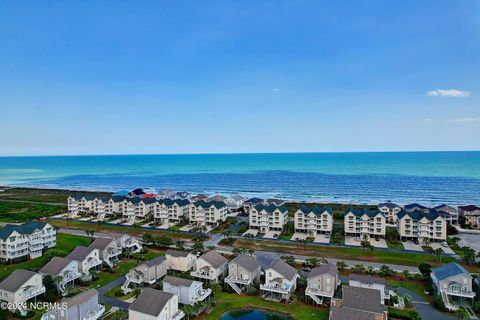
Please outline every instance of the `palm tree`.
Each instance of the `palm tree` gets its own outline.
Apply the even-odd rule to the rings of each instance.
[[[183,311],[185,314],[187,318],[187,320],[189,320],[191,316],[193,313],[193,308],[192,306],[187,304],[188,305],[184,305],[183,310]]]
[[[441,257],[443,253],[444,252],[442,248],[438,248],[434,250],[438,262],[441,262]]]

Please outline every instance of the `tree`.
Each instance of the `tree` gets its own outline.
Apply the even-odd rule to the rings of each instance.
[[[148,233],[144,233],[142,238],[144,243],[148,245],[149,244],[153,243],[153,238],[152,234]]]
[[[289,256],[282,256],[281,259],[285,261],[288,264],[292,266],[295,266],[296,260],[295,262],[295,257],[291,255],[287,255]]]
[[[355,273],[365,273],[366,270],[364,265],[360,264],[357,264],[352,267],[352,272]]]
[[[342,271],[347,267],[346,263],[344,263],[346,262],[341,260],[336,263],[336,264],[339,270]]]
[[[410,272],[407,270],[403,270],[403,272],[402,272],[405,278],[408,279],[410,276]]]
[[[425,278],[429,277],[431,272],[431,265],[426,263],[420,263],[418,267],[418,268],[420,272],[424,277]]]
[[[436,255],[438,263],[439,262],[441,262],[441,258],[443,253],[444,252],[442,248],[438,248],[434,250],[435,255]]]
[[[136,287],[138,288],[134,288],[132,294],[133,292],[133,296],[136,298],[138,298],[138,296],[139,296],[141,292],[140,288]]]
[[[192,247],[192,253],[196,254],[199,253],[203,253],[204,251],[204,247],[202,243],[203,242],[195,242]]]
[[[245,249],[235,246],[232,250],[232,254],[235,256],[237,256],[245,251],[243,250]]]
[[[380,268],[379,273],[382,276],[393,276],[395,273],[393,269],[386,265],[382,265]]]
[[[193,315],[193,311],[194,311],[192,306],[187,304],[183,306],[183,312],[184,312],[187,318],[187,320],[189,320],[192,315]]]
[[[42,282],[46,290],[45,293],[44,297],[45,301],[50,302],[51,302],[55,301],[58,297],[58,292],[57,287],[54,280],[51,275],[46,275],[45,277],[44,275]]]
[[[476,257],[477,255],[474,249],[466,246],[462,248],[462,249],[464,253],[463,259],[466,263],[471,264],[475,264]]]
[[[183,240],[177,240],[175,244],[177,249],[182,250],[184,249],[184,244],[185,244]]]
[[[320,264],[320,260],[318,258],[314,257],[310,257],[306,259],[304,264],[306,265],[304,266],[311,267],[315,267],[319,265]]]

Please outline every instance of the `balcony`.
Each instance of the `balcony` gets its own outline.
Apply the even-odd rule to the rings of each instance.
[[[185,315],[183,311],[179,310],[173,315],[172,316],[172,320],[178,320],[182,319]]]
[[[201,271],[192,271],[190,274],[192,277],[204,279],[214,281],[212,280],[217,280],[217,279],[214,275],[207,271],[203,271],[199,270]]]
[[[227,279],[230,281],[244,285],[249,285],[251,283],[251,279],[242,279],[231,276],[227,276]]]
[[[287,288],[283,288],[281,287],[277,284],[271,283],[267,283],[269,284],[261,284],[260,286],[260,290],[268,291],[273,292],[284,294],[287,294],[291,291]]]
[[[213,291],[209,288],[210,289],[200,289],[196,292],[195,299],[196,302],[202,301],[206,299],[212,292]]]
[[[334,291],[324,291],[314,288],[307,288],[305,292],[305,294],[312,294],[318,296],[325,297],[329,297],[329,298],[333,297],[334,293]]]
[[[441,290],[444,292],[448,295],[457,296],[461,297],[474,298],[476,295],[476,293],[471,291],[457,290],[452,290],[451,288],[446,290]]]
[[[42,287],[30,287],[24,291],[24,300],[22,301],[26,301],[41,294],[45,293],[46,289],[44,286],[40,286]]]

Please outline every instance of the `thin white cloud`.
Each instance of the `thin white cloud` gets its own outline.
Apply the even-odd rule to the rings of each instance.
[[[275,93],[280,93],[280,89],[278,88],[272,88],[272,91]]]
[[[453,120],[454,122],[465,123],[472,122],[476,122],[480,120],[480,118],[469,117],[466,117],[462,118],[458,118]]]
[[[436,90],[427,91],[426,95],[428,96],[439,97],[452,97],[456,98],[461,97],[467,97],[471,95],[471,92],[463,90],[451,89],[434,89]]]
[[[423,121],[426,122],[431,122],[434,121],[430,118],[424,118]]]

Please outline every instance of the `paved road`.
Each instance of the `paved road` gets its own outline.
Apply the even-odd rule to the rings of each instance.
[[[98,289],[99,297],[100,301],[113,306],[123,309],[127,310],[130,304],[126,302],[112,298],[106,296],[105,293],[109,291],[115,287],[121,284],[126,280],[126,276],[123,276],[119,278]]]
[[[419,294],[399,286],[398,290],[401,294],[405,294],[410,296],[415,307],[417,311],[424,320],[434,319],[437,320],[450,320],[459,319],[458,317],[451,315],[446,314],[441,312],[436,309],[421,296]]]

